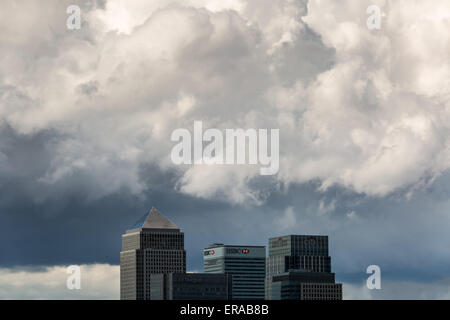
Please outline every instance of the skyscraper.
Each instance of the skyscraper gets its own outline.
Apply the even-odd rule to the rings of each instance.
[[[269,238],[269,256],[267,260],[266,277],[266,291],[265,295],[267,300],[329,300],[342,299],[342,284],[335,284],[335,274],[331,272],[331,259],[328,252],[328,236],[294,235],[288,235],[288,236]]]
[[[170,221],[156,209],[152,208],[150,212],[137,221],[122,237],[122,250],[120,254],[120,295],[121,299],[134,300],[150,300],[150,274],[186,273],[186,253],[184,249],[184,235],[180,230],[180,228]]]
[[[204,273],[219,273],[232,275],[232,281],[231,300],[264,300],[264,287],[265,269],[266,251],[264,246],[239,246],[219,244],[216,244],[204,249]]]

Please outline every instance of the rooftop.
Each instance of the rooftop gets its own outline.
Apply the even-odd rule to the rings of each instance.
[[[210,249],[223,247],[228,248],[265,248],[265,246],[253,245],[228,245],[219,243],[217,244],[213,244],[203,249],[205,250]]]
[[[164,229],[179,230],[180,228],[172,222],[161,213],[155,208],[153,206],[149,213],[147,213],[136,222],[129,230],[140,229]]]

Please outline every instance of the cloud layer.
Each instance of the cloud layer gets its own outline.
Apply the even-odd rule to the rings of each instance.
[[[264,195],[254,182],[258,174],[256,168],[190,167],[174,167],[169,158],[171,148],[170,133],[177,128],[192,129],[193,120],[203,120],[208,127],[227,128],[280,128],[281,171],[274,181],[283,184],[320,181],[323,190],[336,183],[356,192],[383,196],[399,190],[413,190],[435,179],[449,167],[449,78],[450,71],[448,30],[450,6],[446,0],[435,1],[432,6],[426,1],[358,1],[301,1],[285,0],[258,2],[241,0],[229,1],[80,1],[83,21],[81,30],[69,31],[65,27],[67,1],[49,1],[42,5],[7,0],[1,18],[0,46],[5,53],[0,60],[0,120],[18,133],[28,135],[51,129],[64,137],[55,142],[49,168],[37,179],[44,185],[51,185],[66,177],[82,172],[105,183],[92,187],[92,196],[102,196],[126,187],[138,193],[144,190],[139,178],[139,166],[148,162],[179,172],[178,189],[191,195],[208,198],[218,197],[238,203],[264,200]],[[380,31],[370,31],[366,26],[366,7],[374,2],[385,12]],[[208,184],[198,178],[206,169],[210,178]]]
[[[59,266],[31,269],[0,269],[0,299],[10,299],[19,300],[23,299],[40,300],[82,300],[103,299],[101,300],[119,299],[119,266],[115,266],[98,264],[81,266],[81,286],[79,290],[75,289],[69,290],[65,284],[70,274],[67,273],[67,267],[63,266]]]
[[[66,266],[60,266],[30,269],[0,269],[0,299],[31,300],[90,300],[94,299],[111,300],[119,300],[119,266],[97,264],[81,265],[81,289],[69,290],[66,285],[68,275]],[[450,299],[450,279],[442,279],[442,280],[430,283],[423,283],[411,281],[382,281],[382,290],[368,290],[365,284],[344,283],[344,299],[357,300],[388,299],[414,299],[429,300]]]

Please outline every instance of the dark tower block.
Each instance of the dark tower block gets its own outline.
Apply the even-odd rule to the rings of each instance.
[[[331,272],[331,258],[328,251],[328,236],[303,235],[289,235],[269,239],[269,256],[267,260],[265,294],[267,300],[342,300],[342,284],[335,282],[335,274]]]
[[[122,300],[150,300],[150,274],[186,273],[186,253],[184,249],[184,235],[179,228],[156,209],[152,208],[150,212],[144,216],[122,236],[122,250],[120,254],[120,296]]]

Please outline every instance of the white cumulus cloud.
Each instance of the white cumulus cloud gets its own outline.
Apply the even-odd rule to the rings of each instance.
[[[216,1],[200,0],[178,1],[76,1],[82,8],[82,30],[65,29],[66,7],[74,1],[46,1],[38,5],[27,1],[3,0],[0,21],[0,47],[3,53],[0,59],[0,121],[21,134],[31,135],[42,130],[56,130],[64,138],[57,141],[48,171],[38,179],[39,183],[50,185],[83,172],[101,184],[92,183],[92,197],[104,195],[126,187],[138,193],[143,191],[139,169],[141,164],[152,163],[179,172],[178,190],[194,196],[223,199],[239,203],[262,203],[266,194],[260,186],[320,181],[323,190],[336,184],[360,193],[383,196],[399,190],[412,190],[428,183],[449,168],[450,65],[449,52],[450,2],[443,0],[386,1],[250,0]],[[194,120],[201,120],[210,128],[280,128],[280,167],[278,176],[255,183],[259,175],[255,167],[176,167],[170,162],[171,132],[177,128],[192,128]],[[381,30],[368,31],[366,8],[372,4],[379,5],[384,13]]]
[[[30,300],[92,300],[90,299],[114,300],[119,299],[119,266],[115,266],[103,264],[91,264],[89,265],[80,265],[80,289],[68,290],[66,283],[68,278],[71,274],[67,274],[67,266],[57,266],[37,268],[32,269],[28,268],[0,268],[0,299]]]

